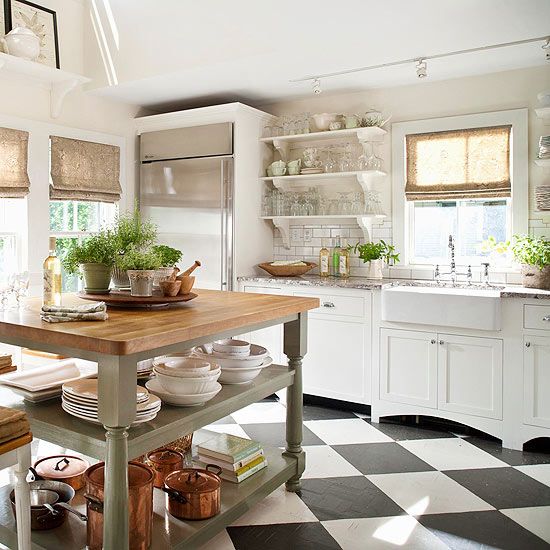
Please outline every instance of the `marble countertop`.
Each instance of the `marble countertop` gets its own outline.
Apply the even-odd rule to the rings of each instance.
[[[304,286],[346,288],[365,290],[376,290],[398,286],[438,287],[437,283],[427,280],[387,279],[376,280],[359,277],[351,277],[347,279],[343,279],[332,277],[323,278],[314,275],[297,277],[278,277],[257,275],[251,276],[239,277],[238,281],[295,286]],[[471,288],[498,290],[501,297],[506,298],[550,299],[550,291],[528,288],[518,285],[482,285],[478,283],[471,285]],[[453,287],[448,283],[444,283],[438,286],[444,288],[469,288],[466,283],[458,283]]]

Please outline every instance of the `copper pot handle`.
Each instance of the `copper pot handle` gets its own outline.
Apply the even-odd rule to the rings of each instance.
[[[223,469],[217,465],[213,464],[207,464],[204,469],[210,472],[210,469],[208,468],[212,468],[216,470],[212,472],[219,476],[222,473]]]
[[[33,476],[33,479],[30,481],[44,481],[45,479],[44,477],[39,474],[38,473],[34,467],[30,466],[29,469]]]
[[[67,467],[68,467],[70,463],[68,459],[65,457],[58,461],[54,467],[54,470],[57,471],[62,471]],[[60,467],[61,464],[63,464],[64,465]]]
[[[103,514],[103,502],[102,502],[94,496],[87,493],[83,496],[87,500],[89,508],[93,511]]]
[[[187,504],[188,500],[181,494],[178,491],[164,487],[159,488],[166,493],[168,494],[168,496],[172,498],[178,502],[182,504]]]

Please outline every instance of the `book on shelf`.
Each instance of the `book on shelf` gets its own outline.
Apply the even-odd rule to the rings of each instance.
[[[268,464],[264,455],[258,456],[246,465],[237,470],[233,470],[228,468],[222,468],[222,472],[218,475],[224,480],[235,483],[239,483],[250,477],[257,472],[265,468]],[[204,468],[208,464],[213,464],[212,462],[208,462],[208,457],[199,457],[198,464]]]
[[[234,463],[223,460],[218,459],[199,453],[199,460],[204,463],[213,464],[220,467],[225,470],[235,472],[239,470],[255,460],[259,457],[264,455],[263,449],[258,449],[260,450],[254,452],[247,457]]]
[[[216,459],[230,463],[235,464],[247,458],[261,449],[261,443],[229,434],[222,433],[198,445],[197,449],[199,455]]]

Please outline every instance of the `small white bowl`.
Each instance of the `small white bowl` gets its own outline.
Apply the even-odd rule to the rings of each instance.
[[[330,124],[338,121],[341,115],[336,113],[322,113],[318,114],[314,114],[312,117],[315,123],[315,125],[319,131],[325,131],[329,130]]]
[[[204,373],[198,373],[193,369],[173,369],[163,368],[162,365],[153,368],[153,372],[156,374],[160,373],[166,376],[182,378],[210,379],[219,374],[221,370],[218,364],[212,363],[208,366],[210,366],[210,370]]]
[[[228,385],[241,384],[245,384],[250,382],[256,378],[260,373],[262,369],[271,365],[273,361],[269,356],[262,365],[256,367],[222,368],[221,374],[218,380],[220,383]]]
[[[181,406],[186,407],[202,405],[217,395],[222,388],[221,384],[217,383],[215,389],[208,393],[191,395],[178,395],[165,391],[158,380],[152,379],[145,384],[150,393],[157,396],[165,403],[174,406]]]
[[[221,372],[220,372],[209,378],[188,378],[171,376],[157,372],[157,378],[164,390],[177,395],[190,395],[206,393],[213,391],[216,386],[218,378],[221,376]]]
[[[186,371],[191,371],[197,374],[206,374],[211,370],[211,366],[209,362],[195,357],[186,357],[182,358],[176,358],[165,361],[162,366],[160,364],[157,368],[165,371],[169,370],[174,371],[173,375],[177,375],[177,372]]]
[[[251,344],[245,341],[233,339],[225,339],[219,341],[213,342],[212,346],[214,352],[220,352],[225,354],[238,355],[244,355],[246,356],[250,354]]]
[[[212,351],[207,346],[199,346],[193,349],[195,357],[196,356],[203,360],[218,364],[222,369],[226,367],[232,368],[241,367],[256,367],[261,365],[268,356],[268,352],[267,349],[257,345],[252,344],[251,346],[250,355],[243,357],[239,357]]]

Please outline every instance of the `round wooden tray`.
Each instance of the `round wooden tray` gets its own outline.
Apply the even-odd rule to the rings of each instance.
[[[161,307],[176,303],[180,303],[189,301],[197,297],[197,294],[191,293],[171,297],[162,295],[158,290],[153,290],[153,296],[149,297],[142,297],[132,296],[128,290],[112,290],[107,294],[90,294],[83,292],[79,292],[79,297],[86,300],[101,301],[105,302],[107,306],[116,307],[148,308]]]

